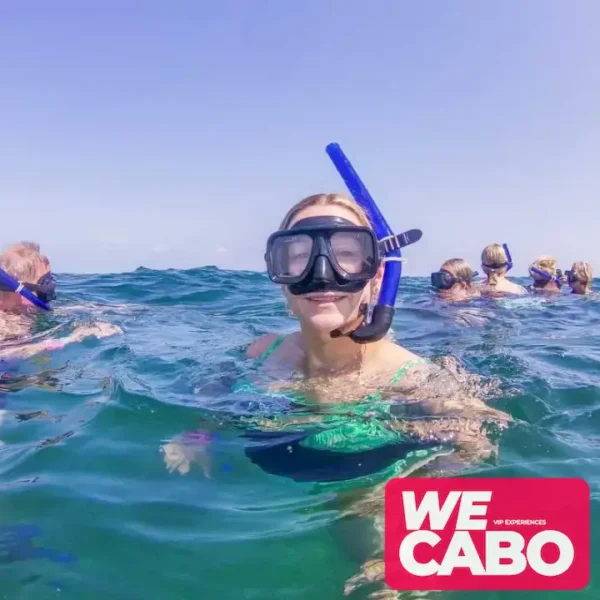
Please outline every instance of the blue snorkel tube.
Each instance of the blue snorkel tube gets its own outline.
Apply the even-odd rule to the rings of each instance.
[[[30,302],[45,311],[50,311],[51,309],[49,305],[41,300],[21,283],[17,281],[2,269],[0,269],[0,290],[1,292],[3,287],[1,284],[3,283],[10,289],[8,290],[19,294],[25,298]]]
[[[512,258],[510,252],[506,243],[504,243],[503,246],[507,259],[507,267],[506,271],[508,272],[513,266]]]
[[[553,276],[550,274],[544,271],[532,266],[529,270],[531,275],[531,273],[536,273],[536,274],[550,282],[554,282],[560,287],[562,287],[562,282],[560,277]],[[562,271],[558,270],[558,271],[562,276]]]
[[[414,229],[396,236],[381,213],[372,197],[340,147],[338,143],[331,143],[326,147],[326,151],[354,199],[367,214],[371,222],[384,254],[385,267],[382,285],[377,305],[374,307],[371,322],[367,324],[363,323],[359,328],[349,334],[350,338],[359,343],[366,343],[378,341],[386,335],[391,326],[395,310],[394,306],[402,272],[402,262],[401,247],[414,243],[422,237],[422,231]]]

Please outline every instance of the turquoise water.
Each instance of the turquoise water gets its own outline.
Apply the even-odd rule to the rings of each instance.
[[[60,297],[55,315],[43,318],[41,335],[62,335],[81,322],[100,320],[120,325],[125,335],[75,344],[14,366],[2,380],[4,413],[0,433],[0,591],[3,598],[232,599],[308,598],[315,600],[342,598],[344,583],[368,556],[371,532],[369,520],[340,519],[335,494],[261,471],[245,457],[240,439],[228,426],[224,412],[261,410],[261,398],[235,397],[227,391],[241,371],[241,349],[265,331],[294,331],[296,324],[286,312],[280,291],[261,274],[225,272],[207,268],[187,271],[139,270],[129,274],[59,277]],[[592,488],[592,579],[587,589],[567,597],[598,598],[600,446],[600,300],[569,296],[551,299],[532,297],[448,307],[431,300],[426,279],[403,279],[393,331],[400,343],[423,356],[454,355],[470,370],[500,384],[488,402],[511,413],[518,421],[501,439],[499,465],[486,469],[491,476],[583,476]],[[185,474],[167,470],[161,446],[185,432],[200,428],[211,418],[223,433],[207,454]],[[500,593],[439,594],[443,598],[493,599]],[[559,597],[559,593],[511,593],[514,598]],[[367,598],[367,587],[350,598]]]

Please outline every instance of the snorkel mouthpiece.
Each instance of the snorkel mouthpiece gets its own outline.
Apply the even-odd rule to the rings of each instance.
[[[374,307],[371,322],[367,323],[363,322],[358,328],[347,334],[352,340],[358,343],[368,343],[377,341],[383,338],[390,329],[395,311],[394,307],[402,270],[402,264],[401,247],[414,243],[422,237],[422,232],[418,230],[411,230],[397,236],[393,232],[377,206],[374,200],[340,147],[338,143],[331,143],[326,147],[326,151],[354,199],[367,214],[376,234],[383,252],[385,265],[384,275],[378,304]],[[341,333],[337,330],[331,333],[332,337],[339,337]]]

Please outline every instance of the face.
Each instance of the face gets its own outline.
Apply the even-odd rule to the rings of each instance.
[[[471,290],[467,283],[463,282],[458,282],[453,285],[450,289],[446,290],[438,290],[438,295],[442,298],[446,300],[460,301],[468,298],[471,294]]]
[[[363,290],[355,293],[343,293],[335,291],[312,292],[307,294],[297,295],[293,294],[284,286],[284,293],[291,311],[297,316],[304,326],[322,333],[328,333],[349,323],[360,315],[361,305],[370,303],[374,291],[380,285],[383,274],[383,266],[381,266],[376,276],[367,284]],[[344,207],[334,205],[330,206],[314,206],[306,208],[295,215],[289,227],[302,219],[327,216],[343,218],[358,226],[363,225],[352,211]],[[349,237],[340,236],[336,241],[335,253],[343,268],[352,273],[356,252],[353,240]],[[304,266],[306,257],[300,255],[304,249],[299,247],[298,264]],[[295,257],[292,251],[292,262]]]
[[[538,291],[551,294],[559,293],[561,289],[557,283],[553,281],[544,281],[534,280],[535,288]]]
[[[460,280],[460,276],[455,272],[451,265],[441,267],[440,271],[431,274],[431,282],[434,287],[439,298],[446,300],[457,301],[464,300],[474,295],[475,291],[470,283],[465,281]]]
[[[13,311],[21,312],[30,309],[33,305],[25,298],[21,294],[10,292],[0,293],[0,310]],[[37,283],[45,275],[51,271],[50,265],[42,262],[39,262],[32,276],[24,279],[23,283]]]
[[[573,292],[573,293],[577,294],[584,295],[588,293],[586,286],[587,282],[582,282],[577,279],[573,279],[568,275],[568,283]]]

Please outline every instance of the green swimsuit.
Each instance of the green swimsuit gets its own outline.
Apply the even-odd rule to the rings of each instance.
[[[389,446],[402,444],[414,448],[414,442],[401,432],[386,428],[383,422],[390,419],[390,403],[383,401],[383,391],[378,391],[363,398],[359,403],[330,406],[319,406],[319,422],[305,424],[308,429],[318,428],[321,430],[308,434],[297,443],[304,449],[318,450],[346,454],[348,461],[352,461],[352,456],[371,451],[377,451]],[[360,485],[368,485],[407,473],[421,465],[431,461],[437,456],[449,452],[441,446],[424,443],[422,448],[412,449],[382,471],[357,477],[343,483],[337,482],[318,483],[317,486],[353,487]],[[284,414],[269,419],[276,426],[269,429],[281,432],[291,429],[297,432],[302,425],[294,421],[294,415]],[[390,384],[398,383],[409,369],[418,364],[428,363],[424,358],[406,362],[392,377]],[[257,370],[283,341],[285,337],[280,335],[256,361],[255,367]],[[264,391],[258,389],[247,380],[234,385],[234,391],[245,391],[265,395]],[[269,396],[285,397],[297,404],[306,404],[302,394],[266,392]]]

